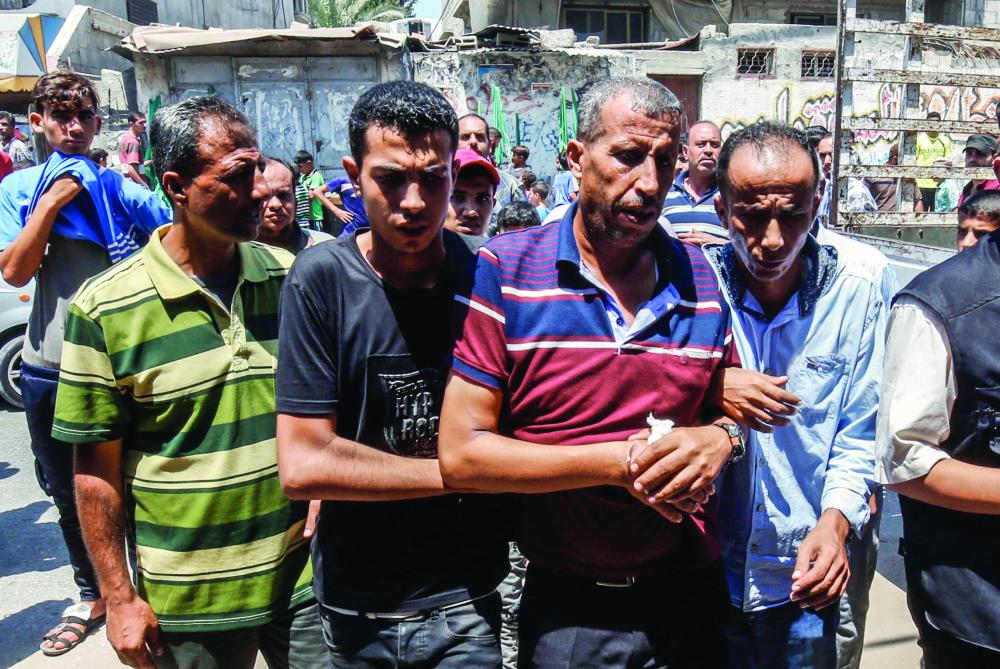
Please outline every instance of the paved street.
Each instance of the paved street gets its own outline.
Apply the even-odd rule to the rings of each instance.
[[[101,630],[63,658],[46,658],[37,650],[41,634],[58,620],[59,612],[72,602],[76,593],[56,522],[55,509],[41,493],[36,483],[23,413],[0,407],[0,558],[0,667],[67,669],[100,669],[119,665]],[[901,563],[896,551],[900,528],[898,505],[890,498],[883,521],[883,539],[878,574],[873,588],[867,641],[862,669],[916,669],[919,665],[919,654],[915,642],[915,632],[905,606]]]

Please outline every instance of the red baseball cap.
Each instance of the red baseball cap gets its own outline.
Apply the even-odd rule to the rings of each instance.
[[[493,182],[494,187],[498,187],[500,183],[500,177],[498,172],[491,162],[478,153],[470,149],[458,149],[454,155],[459,162],[459,174],[468,167],[475,166],[483,168],[487,173]]]

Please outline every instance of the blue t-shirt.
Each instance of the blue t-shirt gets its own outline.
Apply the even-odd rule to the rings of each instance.
[[[63,237],[89,241],[105,249],[111,262],[117,262],[143,246],[156,228],[172,221],[172,212],[154,192],[125,178],[117,171],[99,167],[85,157],[68,156],[55,152],[42,165],[14,172],[5,178],[0,188],[0,248],[6,248],[21,231],[42,195],[58,177],[69,173],[83,186],[83,190],[73,201],[62,208],[53,226],[52,232]]]
[[[351,213],[354,217],[351,222],[345,225],[339,236],[345,236],[359,228],[368,227],[368,221],[362,199],[356,192],[350,179],[346,177],[339,177],[327,182],[327,190],[332,193],[336,193],[340,196],[343,209]]]
[[[574,177],[570,171],[560,171],[554,177],[552,182],[553,200],[553,205],[569,204],[573,201],[570,196],[578,190],[578,186]]]

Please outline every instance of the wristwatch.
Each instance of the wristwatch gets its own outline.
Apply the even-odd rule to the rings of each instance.
[[[743,458],[746,452],[746,447],[744,438],[740,426],[735,423],[718,422],[712,424],[726,432],[730,439],[730,443],[732,450],[729,458],[725,464],[728,465]]]

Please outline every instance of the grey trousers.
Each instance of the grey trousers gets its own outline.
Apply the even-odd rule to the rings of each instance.
[[[160,632],[165,652],[162,657],[153,659],[159,669],[253,669],[259,651],[263,655],[269,669],[325,669],[330,666],[318,605],[313,601],[291,610],[286,614],[260,626],[220,632],[186,633]]]
[[[837,631],[837,669],[859,669],[863,647],[866,622],[869,605],[869,592],[875,574],[879,541],[879,527],[883,505],[882,488],[878,489],[878,510],[860,539],[852,539],[849,543],[849,564],[851,571],[851,577],[846,591],[839,601],[840,619]]]
[[[516,543],[510,542],[509,557],[511,569],[508,575],[498,588],[503,604],[502,623],[500,639],[503,662],[503,669],[516,669],[517,665],[518,645],[518,621],[521,597],[524,585],[524,578],[527,566],[527,560],[522,556]]]

